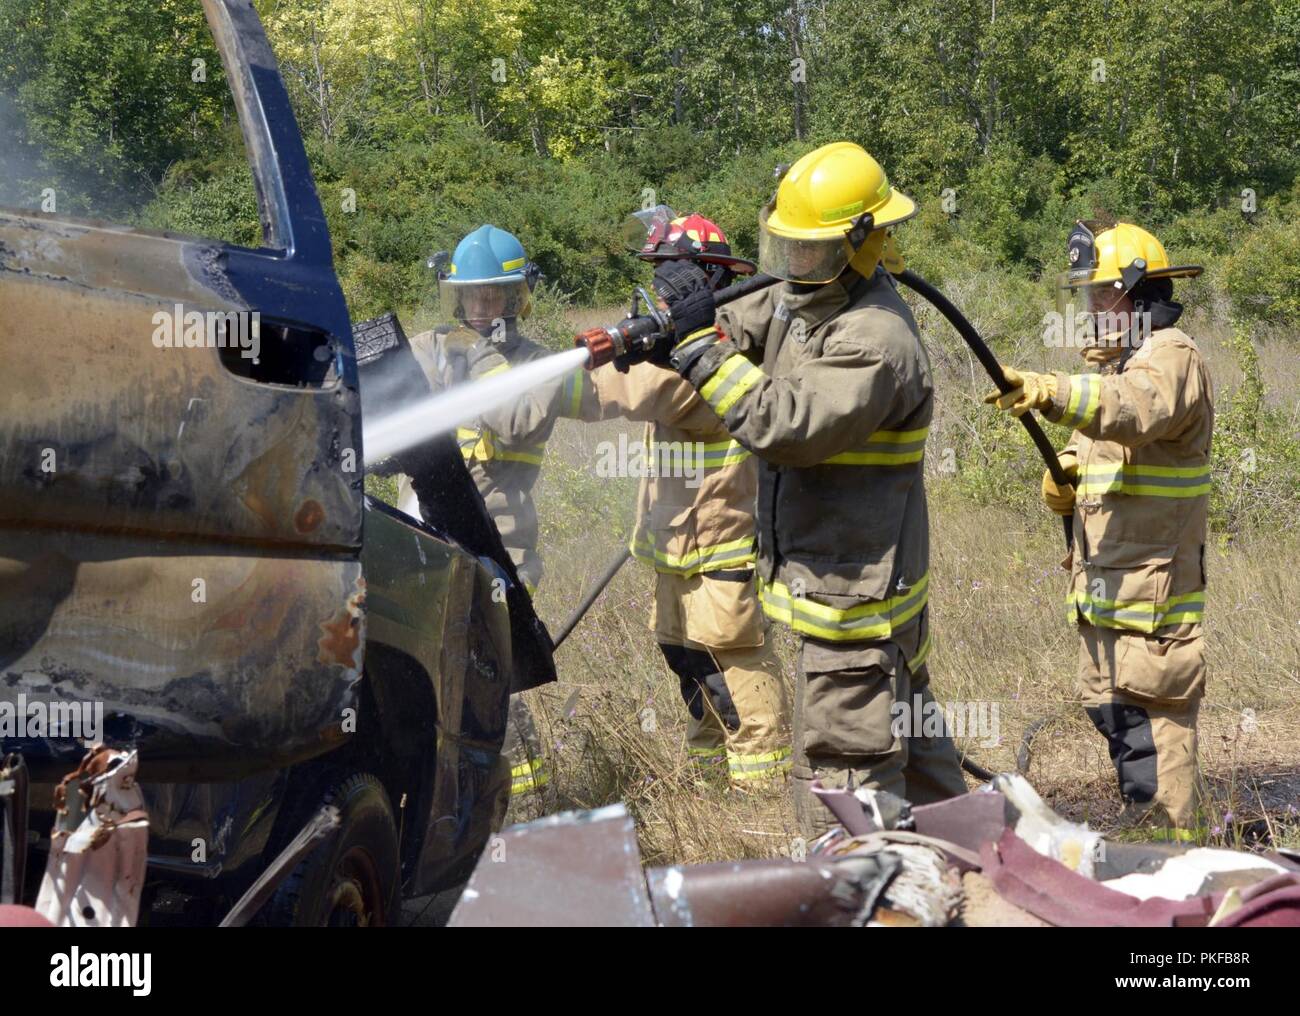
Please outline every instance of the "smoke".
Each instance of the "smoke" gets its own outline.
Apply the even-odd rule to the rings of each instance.
[[[39,160],[31,157],[24,142],[26,138],[25,119],[17,107],[12,96],[0,90],[0,139],[4,140],[0,147],[0,206],[30,210],[38,206],[40,188],[36,182],[48,177],[48,172]]]

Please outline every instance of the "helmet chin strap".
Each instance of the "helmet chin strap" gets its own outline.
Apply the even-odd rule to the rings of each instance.
[[[713,265],[708,274],[708,282],[709,288],[715,292],[728,286],[734,279],[734,274],[725,265]]]

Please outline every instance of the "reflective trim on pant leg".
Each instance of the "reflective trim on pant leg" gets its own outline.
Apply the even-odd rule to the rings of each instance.
[[[511,768],[511,797],[539,789],[549,783],[550,773],[543,759],[528,760]]]
[[[1196,842],[1205,838],[1206,830],[1204,826],[1193,828],[1167,827],[1155,827],[1150,831],[1152,838],[1159,841],[1180,842]]]
[[[782,776],[790,772],[792,764],[790,748],[784,747],[774,751],[756,754],[737,754],[727,750],[727,759],[730,778],[738,782],[766,779]]]
[[[696,747],[688,745],[687,750],[688,758],[697,763],[711,765],[719,765],[726,760],[726,750],[724,744],[710,747]]]
[[[770,644],[766,642],[758,646],[710,650],[724,675],[738,715],[739,728],[727,732],[727,753],[732,781],[743,782],[784,774],[790,771],[791,751],[789,704],[786,697],[780,661]]]

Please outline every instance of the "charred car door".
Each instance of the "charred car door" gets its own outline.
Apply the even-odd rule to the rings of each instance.
[[[220,780],[309,757],[345,739],[344,712],[355,705],[364,649],[361,420],[347,309],[333,270],[328,231],[276,63],[250,3],[205,0],[204,7],[233,92],[258,195],[265,244],[259,249],[0,208],[0,354],[6,367],[0,410],[0,701],[16,717],[91,717],[81,706],[102,710],[102,736],[139,746],[151,780]],[[38,779],[62,775],[83,753],[75,738],[96,733],[28,726],[5,743],[24,752]]]

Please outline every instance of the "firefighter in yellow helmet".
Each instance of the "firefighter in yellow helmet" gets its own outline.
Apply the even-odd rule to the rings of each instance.
[[[1034,408],[1075,431],[1059,458],[1076,484],[1061,489],[1044,474],[1043,498],[1054,512],[1075,517],[1068,611],[1080,630],[1079,682],[1087,715],[1107,740],[1130,817],[1155,820],[1162,833],[1181,839],[1194,836],[1200,792],[1196,761],[1198,708],[1205,686],[1202,629],[1206,585],[1205,554],[1214,415],[1212,382],[1195,341],[1175,326],[1183,308],[1173,300],[1173,279],[1197,276],[1201,267],[1172,265],[1161,243],[1147,231],[1126,222],[1103,228],[1080,222],[1068,240],[1069,269],[1058,281],[1065,308],[1080,300],[1087,338],[1081,354],[1093,371],[1072,375],[1004,370],[1016,390],[987,400],[1018,415]]]
[[[924,447],[933,409],[932,374],[914,319],[880,263],[889,228],[913,216],[915,204],[891,186],[879,164],[858,145],[839,141],[806,154],[785,173],[760,219],[760,269],[786,281],[715,310],[705,284],[671,261],[657,272],[656,287],[669,302],[675,335],[666,359],[699,393],[736,439],[760,460],[757,511],[757,568],[761,605],[768,616],[789,626],[801,637],[794,723],[794,784],[796,815],[806,835],[828,829],[829,817],[811,796],[810,785],[882,788],[922,805],[966,790],[951,739],[907,721],[915,703],[932,716],[926,657],[930,648],[928,519],[923,472]]]
[[[646,421],[645,444],[647,466],[639,489],[637,519],[631,545],[632,554],[655,569],[656,577],[651,626],[666,661],[678,679],[687,710],[687,753],[705,772],[722,771],[737,787],[764,786],[791,770],[790,714],[782,667],[760,609],[755,586],[753,537],[758,465],[690,385],[675,374],[649,363],[614,363],[592,372],[597,417]],[[675,260],[699,266],[707,274],[709,289],[724,288],[739,274],[753,273],[754,263],[735,256],[718,225],[698,214],[678,216],[662,204],[629,217],[626,240],[642,259],[661,264]]]

